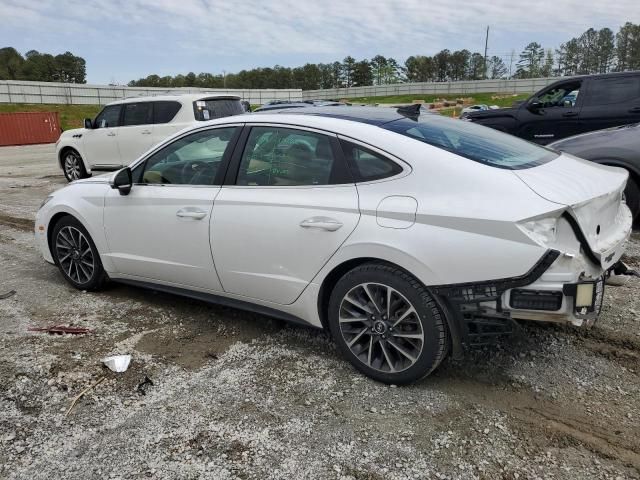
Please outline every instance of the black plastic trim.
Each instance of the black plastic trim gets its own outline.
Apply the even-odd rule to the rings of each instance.
[[[176,287],[129,279],[111,279],[115,282],[126,284],[137,287],[168,293],[209,303],[216,304],[239,309],[271,317],[279,319],[287,322],[314,328],[319,329],[320,328],[298,317],[279,310],[245,301],[213,294],[195,291]]]

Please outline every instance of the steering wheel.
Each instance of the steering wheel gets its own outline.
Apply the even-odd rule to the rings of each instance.
[[[181,170],[181,177],[184,183],[190,183],[190,181],[208,165],[205,161],[199,161],[195,160],[197,161],[186,162],[183,166]]]

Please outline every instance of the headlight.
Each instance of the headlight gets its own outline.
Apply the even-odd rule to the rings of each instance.
[[[46,197],[40,205],[38,209],[39,210],[43,208],[53,197],[51,194],[50,196]]]
[[[558,219],[554,217],[555,218],[546,218],[524,222],[519,224],[519,227],[531,238],[538,243],[547,246],[555,242],[557,233],[557,225]]]

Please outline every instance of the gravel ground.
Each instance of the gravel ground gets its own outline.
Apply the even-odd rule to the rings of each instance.
[[[398,388],[378,384],[355,372],[337,353],[326,333],[289,325],[267,317],[115,284],[102,293],[84,293],[70,288],[54,268],[43,261],[33,245],[32,220],[38,205],[47,193],[65,184],[54,164],[52,146],[0,148],[0,293],[15,288],[17,294],[0,302],[0,478],[163,478],[473,479],[640,479],[640,280],[606,289],[605,307],[597,325],[589,330],[543,325],[526,325],[521,335],[499,346],[467,352],[463,361],[446,360],[434,375],[413,386]],[[27,330],[54,324],[85,326],[93,332],[83,336],[52,336]],[[103,355],[132,353],[133,361],[126,373],[114,374],[99,365]],[[635,234],[627,252],[628,263],[640,268],[640,235]],[[75,396],[104,377],[104,381],[80,399],[71,413],[64,416]],[[140,387],[146,376],[154,383]]]

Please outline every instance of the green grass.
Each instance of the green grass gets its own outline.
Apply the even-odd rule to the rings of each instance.
[[[454,100],[458,98],[473,98],[472,103],[479,104],[496,105],[502,107],[507,107],[512,105],[514,101],[523,100],[529,97],[531,94],[518,94],[514,96],[507,94],[483,93],[467,94],[437,95],[429,95],[413,94],[375,97],[368,97],[350,98],[349,101],[355,103],[364,103],[368,104],[383,103],[410,103],[414,100],[424,100],[427,104],[441,99],[449,100]],[[491,98],[497,96],[505,98]]]
[[[83,118],[94,118],[102,107],[99,105],[69,105],[47,104],[0,104],[0,113],[11,112],[58,112],[60,119],[62,129],[66,130],[83,127]]]

